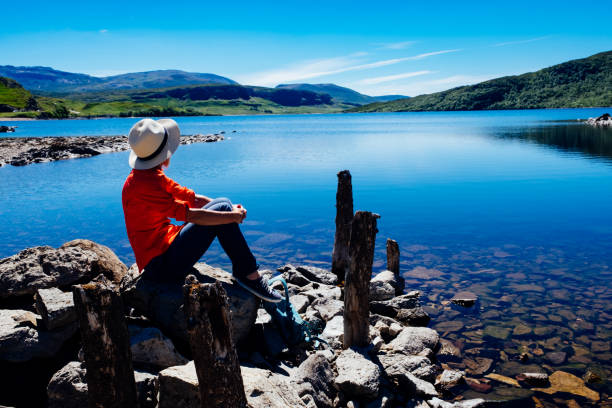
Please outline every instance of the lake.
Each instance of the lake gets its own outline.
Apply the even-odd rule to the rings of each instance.
[[[610,112],[611,108],[515,111],[214,117],[176,117],[183,134],[227,132],[223,142],[180,146],[167,173],[177,181],[211,197],[226,196],[249,209],[243,230],[262,268],[273,269],[286,263],[307,263],[329,268],[334,234],[336,172],[347,168],[352,172],[355,209],[381,214],[374,268],[377,272],[385,268],[385,242],[388,237],[398,241],[401,251],[401,268],[409,289],[422,290],[422,301],[432,318],[431,326],[465,353],[462,363],[451,363],[474,374],[488,364],[501,374],[514,375],[522,352],[534,364],[584,375],[589,370],[605,377],[611,376],[612,290],[612,130],[596,129],[576,121]],[[129,171],[126,152],[59,162],[0,168],[1,258],[35,245],[58,246],[71,239],[87,238],[111,247],[128,266],[134,261],[125,231],[120,190]],[[136,119],[114,119],[10,122],[19,126],[14,136],[125,135]],[[477,306],[464,310],[447,302],[459,290],[470,290],[480,297]],[[207,263],[227,267],[227,260],[216,243],[203,258]],[[610,382],[593,386],[610,390]]]

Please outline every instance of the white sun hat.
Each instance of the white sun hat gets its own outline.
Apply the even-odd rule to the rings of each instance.
[[[142,119],[131,128],[128,137],[128,141],[131,148],[129,159],[129,166],[138,170],[150,169],[162,163],[171,156],[177,149],[180,143],[180,131],[177,123],[171,119],[160,119],[156,121],[151,119]]]

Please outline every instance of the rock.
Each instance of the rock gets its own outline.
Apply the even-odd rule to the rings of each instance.
[[[0,360],[15,362],[23,362],[40,357],[53,357],[60,349],[64,343],[74,335],[78,327],[76,321],[58,329],[50,331],[39,330],[37,326],[37,322],[41,317],[25,310],[0,310]]]
[[[334,375],[328,360],[323,354],[316,353],[309,356],[291,375],[291,382],[297,393],[303,400],[305,396],[310,396],[318,408],[328,407],[332,407],[337,392],[333,386]]]
[[[48,408],[80,408],[88,406],[88,388],[86,380],[86,371],[85,364],[77,361],[73,361],[68,363],[53,375],[47,387],[48,403]],[[146,372],[134,371],[139,403],[141,408],[154,408],[157,404],[157,376]]]
[[[564,352],[558,351],[560,352],[550,352],[545,354],[545,358],[552,364],[555,365],[559,365],[564,363],[566,359],[567,355],[565,352]]]
[[[328,321],[320,337],[324,340],[329,343],[330,347],[334,349],[341,349],[343,345],[344,323],[343,316],[336,316],[329,321]]]
[[[499,374],[494,373],[490,373],[485,376],[485,378],[500,382],[505,384],[520,388],[518,381],[512,378],[504,376]]]
[[[415,355],[427,348],[435,350],[439,341],[439,337],[437,332],[431,329],[423,327],[406,327],[399,333],[395,339],[390,342],[388,346],[395,352],[398,352],[411,355]]]
[[[462,394],[466,399],[477,398],[481,398],[485,401],[483,406],[488,407],[529,407],[533,406],[533,391],[527,389],[512,387],[497,387],[488,393],[484,394],[480,392],[475,392],[470,390]]]
[[[159,329],[152,327],[142,327],[131,325],[128,327],[130,336],[130,346],[132,355],[132,359],[135,364],[140,364],[154,367],[158,369],[163,369],[168,367],[187,364],[188,360],[177,352],[172,341],[163,335]]]
[[[337,358],[335,363],[338,374],[335,380],[337,387],[349,398],[361,398],[372,399],[378,396],[380,385],[380,379],[381,373],[379,367],[370,360],[363,354],[356,352],[350,348],[341,352]]]
[[[275,373],[268,370],[252,367],[242,366],[241,369],[247,401],[250,408],[279,408],[294,407],[298,408],[303,407],[316,408],[314,404],[307,405],[300,397],[294,388],[290,383],[290,377]]]
[[[471,389],[479,393],[487,393],[491,391],[492,387],[488,382],[481,382],[480,380],[472,378],[466,378],[466,383],[469,387]]]
[[[472,375],[482,375],[488,371],[491,367],[493,363],[493,359],[482,357],[476,357],[472,358],[465,358],[464,362],[467,367],[466,371]]]
[[[587,387],[586,386],[583,380],[576,376],[562,371],[556,371],[549,376],[550,387],[546,388],[534,388],[533,391],[541,392],[552,395],[559,393],[568,393],[574,395],[583,397],[593,401],[598,401],[600,397],[599,393]]]
[[[443,333],[447,332],[451,332],[460,331],[464,326],[463,322],[462,322],[458,320],[451,320],[447,321],[443,321],[439,323],[434,326],[435,330],[436,330]]]
[[[321,316],[325,321],[330,321],[333,317],[342,315],[344,307],[344,302],[339,300],[321,297],[314,300],[310,306],[315,310],[317,310]]]
[[[307,296],[300,295],[290,296],[290,301],[298,313],[302,313],[305,312],[310,302]]]
[[[101,273],[111,280],[115,283],[120,283],[121,279],[125,276],[128,270],[127,266],[122,262],[119,259],[111,249],[105,246],[86,239],[76,239],[63,244],[59,249],[75,248],[79,248],[85,251],[92,251],[97,255],[97,259],[92,266],[95,271],[93,276],[97,276]]]
[[[199,383],[195,369],[194,362],[192,361],[184,365],[170,367],[160,371],[158,376],[159,386],[159,393],[158,397],[159,403],[158,408],[185,408],[200,407],[200,397],[198,387]]]
[[[115,278],[127,269],[108,248],[87,240],[70,241],[57,249],[46,246],[42,246],[25,249],[17,254],[0,260],[0,298],[24,295],[32,295],[39,289],[54,287],[67,287],[74,283],[91,279],[101,273],[110,279]]]
[[[438,378],[435,384],[441,388],[445,390],[449,390],[465,382],[465,373],[462,371],[445,369],[442,373]]]
[[[370,282],[370,289],[369,296],[370,300],[374,300],[379,301],[392,299],[396,294],[397,281],[394,273],[390,271],[386,270],[379,273],[372,278]]]
[[[64,292],[57,288],[52,288],[48,289],[38,289],[36,293],[36,308],[42,319],[44,327],[48,330],[52,330],[69,324],[75,322],[77,317],[74,305],[73,296],[71,292]]]
[[[1,125],[0,128],[0,133],[15,132],[15,129],[18,127],[16,126],[9,126]],[[12,110],[13,109],[9,110],[12,111]],[[9,105],[4,105],[7,106]]]
[[[477,295],[472,292],[466,291],[460,291],[451,298],[451,302],[460,306],[465,307],[470,307],[474,305],[478,299]]]
[[[400,377],[398,377],[399,382],[399,386],[402,392],[409,395],[415,395],[421,397],[429,398],[439,396],[433,384],[426,381],[422,380],[410,373],[405,373]]]
[[[311,281],[318,282],[327,285],[336,285],[338,282],[338,277],[330,271],[321,268],[310,266],[303,265],[301,266],[297,266],[295,269]]]
[[[451,341],[444,339],[440,338],[439,340],[440,348],[437,354],[437,359],[441,362],[447,362],[451,361],[456,362],[461,360],[462,356],[461,352],[458,347],[455,346]]]
[[[299,293],[308,297],[311,302],[318,298],[323,298],[340,300],[342,296],[342,292],[341,288],[333,286],[325,285],[317,283],[312,283],[302,288],[303,289],[307,289]]]
[[[477,408],[486,406],[485,400],[481,398],[472,399],[459,401],[451,403],[445,401],[435,397],[427,401],[428,407],[435,408]]]
[[[529,372],[517,374],[516,378],[519,382],[523,382],[530,386],[541,387],[550,385],[549,380],[548,374],[536,372],[537,373]]]
[[[507,340],[510,336],[510,329],[505,327],[488,325],[484,329],[483,334],[483,338],[490,338],[500,340]]]
[[[289,268],[285,270],[282,268],[277,269],[283,272],[282,275],[286,282],[288,283],[294,284],[300,287],[307,286],[311,281],[301,273],[296,270],[292,267]]]
[[[380,362],[387,377],[400,383],[403,382],[401,378],[405,373],[410,373],[423,380],[431,382],[435,379],[436,373],[436,368],[427,357],[419,356],[415,356],[398,353],[392,353],[390,354],[383,354],[378,356]]]
[[[420,291],[412,291],[410,293],[395,297],[389,300],[383,301],[371,301],[369,304],[370,311],[373,313],[393,318],[398,320],[407,325],[420,327],[425,326],[429,323],[430,317],[420,305],[419,300]]]
[[[150,282],[142,279],[135,268],[126,275],[121,284],[121,291],[125,305],[133,308],[139,313],[147,317],[168,335],[178,345],[187,348],[188,341],[186,329],[186,322],[182,308],[183,302],[182,285]],[[220,269],[211,267],[203,263],[198,263],[191,272],[196,276],[201,283],[211,283],[217,280],[221,282],[228,296],[232,321],[232,330],[234,341],[238,343],[247,336],[255,321],[259,304],[259,300],[235,283],[230,274]]]
[[[417,327],[426,327],[429,323],[430,317],[425,310],[421,307],[417,307],[410,309],[400,309],[395,317],[398,320],[406,325]]]
[[[596,118],[590,118],[585,122],[591,126],[612,127],[612,118],[609,113],[604,113],[604,114]]]

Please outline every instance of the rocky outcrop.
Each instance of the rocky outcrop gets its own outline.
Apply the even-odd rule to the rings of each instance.
[[[588,124],[593,126],[606,127],[612,127],[612,118],[610,114],[606,113],[596,118],[590,118],[585,122]]]
[[[165,283],[157,283],[142,279],[136,268],[131,268],[121,283],[121,291],[125,305],[134,308],[136,312],[145,316],[172,338],[175,343],[186,349],[188,342],[185,319],[182,307],[183,303],[182,285],[169,285]],[[198,263],[192,272],[201,283],[221,282],[229,298],[230,308],[232,319],[232,331],[235,341],[239,342],[247,336],[255,321],[259,304],[259,300],[234,282],[230,274],[220,269],[211,267],[203,263]]]
[[[22,310],[0,310],[0,360],[15,362],[23,362],[31,360],[35,358],[46,358],[53,357],[59,350],[65,342],[75,334],[77,327],[77,323],[72,323],[55,330],[39,330],[38,325],[41,320],[40,316],[28,311]]]
[[[1,125],[0,128],[0,133],[16,132],[15,131],[17,127],[18,126],[9,126]],[[5,110],[0,110],[0,111],[4,111]],[[3,106],[7,106],[9,105],[5,105]]]
[[[379,301],[389,300],[395,297],[396,295],[398,284],[395,274],[390,271],[386,270],[379,273],[372,278],[370,282],[370,300]]]
[[[312,400],[317,407],[332,407],[337,392],[333,386],[334,376],[331,365],[326,357],[321,353],[314,353],[307,358],[291,375],[291,382],[297,393],[304,402]]]
[[[0,139],[0,167],[7,164],[15,166],[22,166],[30,164],[70,159],[91,157],[106,153],[117,152],[129,150],[129,145],[125,136],[85,136],[81,137],[50,137],[4,138]],[[197,134],[181,136],[181,144],[186,144],[221,141],[225,138],[220,134]]]
[[[409,355],[417,355],[426,349],[433,350],[437,348],[439,340],[439,334],[434,330],[423,327],[406,327],[389,343],[388,348],[394,352]]]
[[[67,287],[77,282],[88,281],[101,273],[109,279],[116,279],[127,269],[110,249],[106,247],[87,240],[70,241],[57,249],[47,246],[42,246],[25,249],[17,254],[0,260],[0,299],[17,296],[32,295],[39,289],[55,287]]]

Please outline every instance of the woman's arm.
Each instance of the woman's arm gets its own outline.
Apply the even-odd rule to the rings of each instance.
[[[198,208],[188,208],[186,215],[186,221],[189,222],[200,225],[219,225],[233,223],[242,223],[246,215],[246,211],[241,208],[234,207],[234,208],[231,212],[223,211],[215,211]]]
[[[204,206],[209,203],[212,199],[206,196],[197,194],[195,196],[194,203],[194,207],[196,208],[200,208]]]

